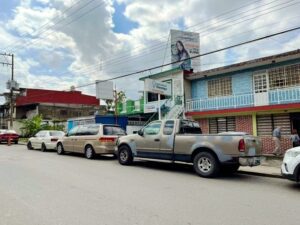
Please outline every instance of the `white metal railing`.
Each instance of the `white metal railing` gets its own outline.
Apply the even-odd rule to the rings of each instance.
[[[253,93],[250,93],[246,94],[228,96],[216,97],[211,98],[197,99],[187,100],[186,105],[186,111],[201,111],[214,110],[230,108],[236,108],[249,106],[253,106],[254,104],[254,97]]]
[[[237,108],[251,106],[255,106],[254,97],[255,94],[251,93],[245,94],[210,98],[196,99],[186,100],[186,111],[202,111],[213,110],[233,108]],[[289,88],[285,88],[281,89],[269,90],[268,95],[268,104],[274,105],[277,104],[282,104],[289,103],[300,102],[300,87],[293,87]]]
[[[300,87],[292,87],[294,88],[289,88],[270,90],[269,93],[269,100],[270,104],[281,104],[288,103],[299,102],[300,100]]]

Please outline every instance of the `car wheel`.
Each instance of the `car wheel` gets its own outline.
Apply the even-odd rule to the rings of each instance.
[[[93,147],[91,145],[87,145],[85,148],[85,157],[88,159],[93,159],[95,155],[95,153]]]
[[[129,147],[125,145],[119,148],[118,155],[118,160],[121,165],[128,165],[132,164],[133,160],[133,156],[131,151]]]
[[[16,144],[18,144],[18,141],[13,142]]]
[[[41,151],[44,152],[47,150],[46,146],[43,142],[41,146]]]
[[[57,146],[57,154],[60,155],[64,154],[64,149],[62,144],[60,143],[58,143]]]
[[[27,148],[28,150],[32,150],[33,149],[32,146],[31,142],[28,142],[27,144]]]
[[[193,164],[194,169],[198,175],[208,178],[210,177],[214,177],[218,175],[220,170],[219,162],[218,161],[214,155],[208,152],[200,152],[194,157]]]

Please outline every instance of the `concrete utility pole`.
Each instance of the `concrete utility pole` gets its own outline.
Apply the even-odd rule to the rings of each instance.
[[[10,129],[13,125],[13,121],[14,103],[14,98],[13,100],[14,95],[13,92],[15,87],[14,78],[14,54],[0,53],[0,55],[6,57],[6,56],[11,57],[11,63],[10,63],[6,60],[8,62],[0,62],[0,64],[4,65],[11,66],[11,79],[9,83],[10,93]]]

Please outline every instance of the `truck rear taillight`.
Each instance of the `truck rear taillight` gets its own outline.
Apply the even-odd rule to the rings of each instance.
[[[111,143],[115,142],[116,138],[114,137],[102,137],[98,139],[100,140],[98,141],[106,143]]]
[[[245,143],[244,139],[242,139],[239,141],[238,150],[241,152],[245,152],[245,150],[246,146],[245,148]]]
[[[51,138],[51,142],[55,142],[58,141],[58,138]]]

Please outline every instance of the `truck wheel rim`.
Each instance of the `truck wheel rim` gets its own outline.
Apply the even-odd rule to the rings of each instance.
[[[198,166],[199,170],[205,173],[209,172],[212,166],[212,164],[209,158],[203,157],[201,157],[198,161]]]
[[[92,150],[91,147],[88,147],[86,151],[87,158],[91,158],[93,153],[92,154]]]
[[[126,161],[128,157],[128,153],[125,151],[121,151],[120,153],[120,157],[121,161]]]

